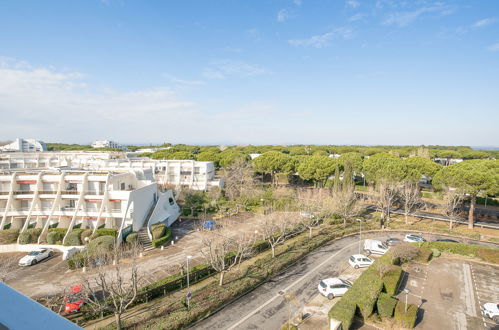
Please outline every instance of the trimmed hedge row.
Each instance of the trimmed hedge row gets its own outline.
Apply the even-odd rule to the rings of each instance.
[[[19,235],[19,244],[28,244],[37,243],[38,238],[42,231],[42,228],[30,228],[23,232]]]
[[[152,226],[152,237],[153,235],[152,245],[155,249],[156,248],[160,247],[170,240],[172,233],[171,235],[171,230],[168,228],[163,224],[157,224]]]
[[[383,317],[392,317],[395,307],[397,304],[398,300],[394,298],[389,294],[385,293],[380,293],[380,294],[377,301],[377,310],[379,315]]]
[[[399,266],[393,266],[393,268],[384,275],[382,280],[383,280],[384,289],[387,294],[391,296],[397,295],[396,294],[396,292],[402,278],[403,272],[402,268]]]
[[[2,229],[4,230],[0,230],[0,244],[12,244],[17,242],[17,239],[19,235],[20,230],[18,229]]]
[[[58,244],[62,244],[62,240],[64,236],[64,234],[59,231],[49,231],[46,238],[47,242],[52,245]]]
[[[64,246],[79,246],[83,245],[81,239],[81,235],[84,230],[85,229],[73,229],[67,236],[65,242],[64,241]]]
[[[402,327],[407,328],[414,328],[416,322],[417,316],[418,308],[417,306],[413,304],[409,304],[407,308],[407,312],[405,312],[405,303],[401,301],[400,301],[396,304],[394,318]]]
[[[126,237],[125,241],[127,242],[125,243],[133,243],[138,241],[138,233],[136,232],[133,232],[129,233]]]

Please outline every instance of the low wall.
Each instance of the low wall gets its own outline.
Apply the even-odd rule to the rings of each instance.
[[[82,246],[64,246],[60,245],[38,244],[8,244],[6,245],[0,245],[0,253],[25,252],[29,252],[43,248],[49,248],[58,252],[62,252],[62,259],[65,260],[86,247]]]

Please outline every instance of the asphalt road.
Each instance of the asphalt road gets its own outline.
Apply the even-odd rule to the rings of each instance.
[[[359,246],[359,237],[357,235],[344,238],[324,246],[308,255],[297,263],[251,292],[233,302],[214,314],[202,321],[192,326],[196,329],[279,329],[287,320],[289,314],[293,315],[304,307],[317,293],[317,286],[320,281],[325,278],[338,276],[345,267],[349,267],[348,262],[349,256],[358,252]],[[373,233],[366,236],[362,235],[362,240],[367,237],[382,240],[392,237],[402,238],[405,233]],[[426,239],[431,241],[440,238],[449,238],[445,236],[433,235],[425,235]],[[286,302],[283,295],[290,295],[294,298],[291,303]],[[490,245],[482,242],[476,243],[483,245]]]

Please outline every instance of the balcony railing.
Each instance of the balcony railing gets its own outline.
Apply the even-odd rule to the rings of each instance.
[[[39,194],[57,194],[57,191],[55,190],[49,190],[51,191],[47,190],[42,190],[44,191],[39,191]]]
[[[16,195],[34,194],[34,191],[14,191],[13,194]]]
[[[114,213],[120,213],[121,211],[121,209],[111,209],[111,212]]]
[[[10,193],[11,192],[5,191],[0,191],[0,195],[9,195]]]
[[[61,192],[62,194],[71,195],[76,195],[80,194],[80,192],[73,190],[66,190]]]
[[[87,191],[86,190],[85,195],[104,195],[104,192],[102,191]]]

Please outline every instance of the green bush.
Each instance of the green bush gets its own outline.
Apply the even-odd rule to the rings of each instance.
[[[32,236],[27,232],[21,232],[19,236],[19,244],[28,244],[32,243]]]
[[[401,267],[399,266],[392,266],[394,267],[383,276],[383,283],[385,291],[388,295],[392,296],[396,295],[396,292],[400,282],[401,281],[403,272]]]
[[[166,231],[166,226],[162,223],[158,224],[156,224],[151,227],[152,235],[152,239],[155,240],[156,240],[163,237],[165,235]]]
[[[434,248],[430,249],[432,250],[433,258],[438,258],[441,254],[441,253],[438,249]]]
[[[42,228],[30,228],[25,231],[29,236],[30,235],[29,243],[37,243],[38,242],[38,238],[40,235],[42,231]],[[27,244],[29,244],[28,243],[24,243]],[[23,244],[22,242],[21,244]]]
[[[164,234],[165,235],[161,237],[152,241],[152,246],[155,248],[157,248],[161,246],[170,240],[171,236],[171,233],[170,229],[165,227]],[[153,236],[154,238],[154,235]]]
[[[62,244],[62,240],[64,235],[59,231],[49,231],[47,235],[47,243],[52,245],[57,244]]]
[[[67,262],[68,268],[72,270],[83,267],[84,266],[86,255],[85,257],[84,253],[80,252],[67,259]]]
[[[398,300],[394,298],[391,297],[391,295],[384,293],[380,293],[380,294],[377,301],[377,306],[378,314],[383,317],[392,317],[395,307],[397,304]]]
[[[0,244],[12,244],[17,242],[17,237],[19,237],[19,229],[2,229],[4,230],[0,230]]]
[[[425,263],[429,262],[432,256],[432,250],[428,248],[424,247],[421,247],[418,252],[418,255],[415,260],[421,263]]]
[[[112,250],[116,241],[114,237],[112,236],[107,235],[105,236],[101,236],[96,238],[89,242],[87,249],[89,255],[96,255],[100,254],[105,253]]]
[[[96,234],[98,234],[98,236],[112,236],[116,238],[118,233],[117,229],[109,228],[100,228],[96,230]]]
[[[131,232],[131,233],[127,235],[125,240],[127,243],[131,243],[139,241],[138,240],[138,234],[135,232]]]
[[[87,229],[83,231],[82,232],[80,236],[81,241],[83,244],[87,244],[87,240],[84,238],[89,238],[89,240],[93,232],[93,230],[91,229]]]
[[[81,233],[85,230],[81,229],[73,229],[67,236],[64,243],[65,246],[79,246],[83,245],[81,239]]]
[[[285,323],[280,329],[281,330],[297,330],[299,329],[295,326],[289,323]]]
[[[353,321],[356,311],[357,307],[354,301],[348,301],[344,302],[344,296],[339,302],[334,305],[328,313],[329,317],[342,322],[342,329],[349,329]]]
[[[49,228],[48,231],[51,232],[59,232],[64,238],[64,236],[66,233],[68,229],[66,228]]]
[[[402,327],[407,328],[414,328],[416,321],[417,316],[418,308],[417,306],[413,304],[409,304],[407,310],[407,314],[405,311],[405,303],[404,303],[400,301],[396,304],[394,318]]]

